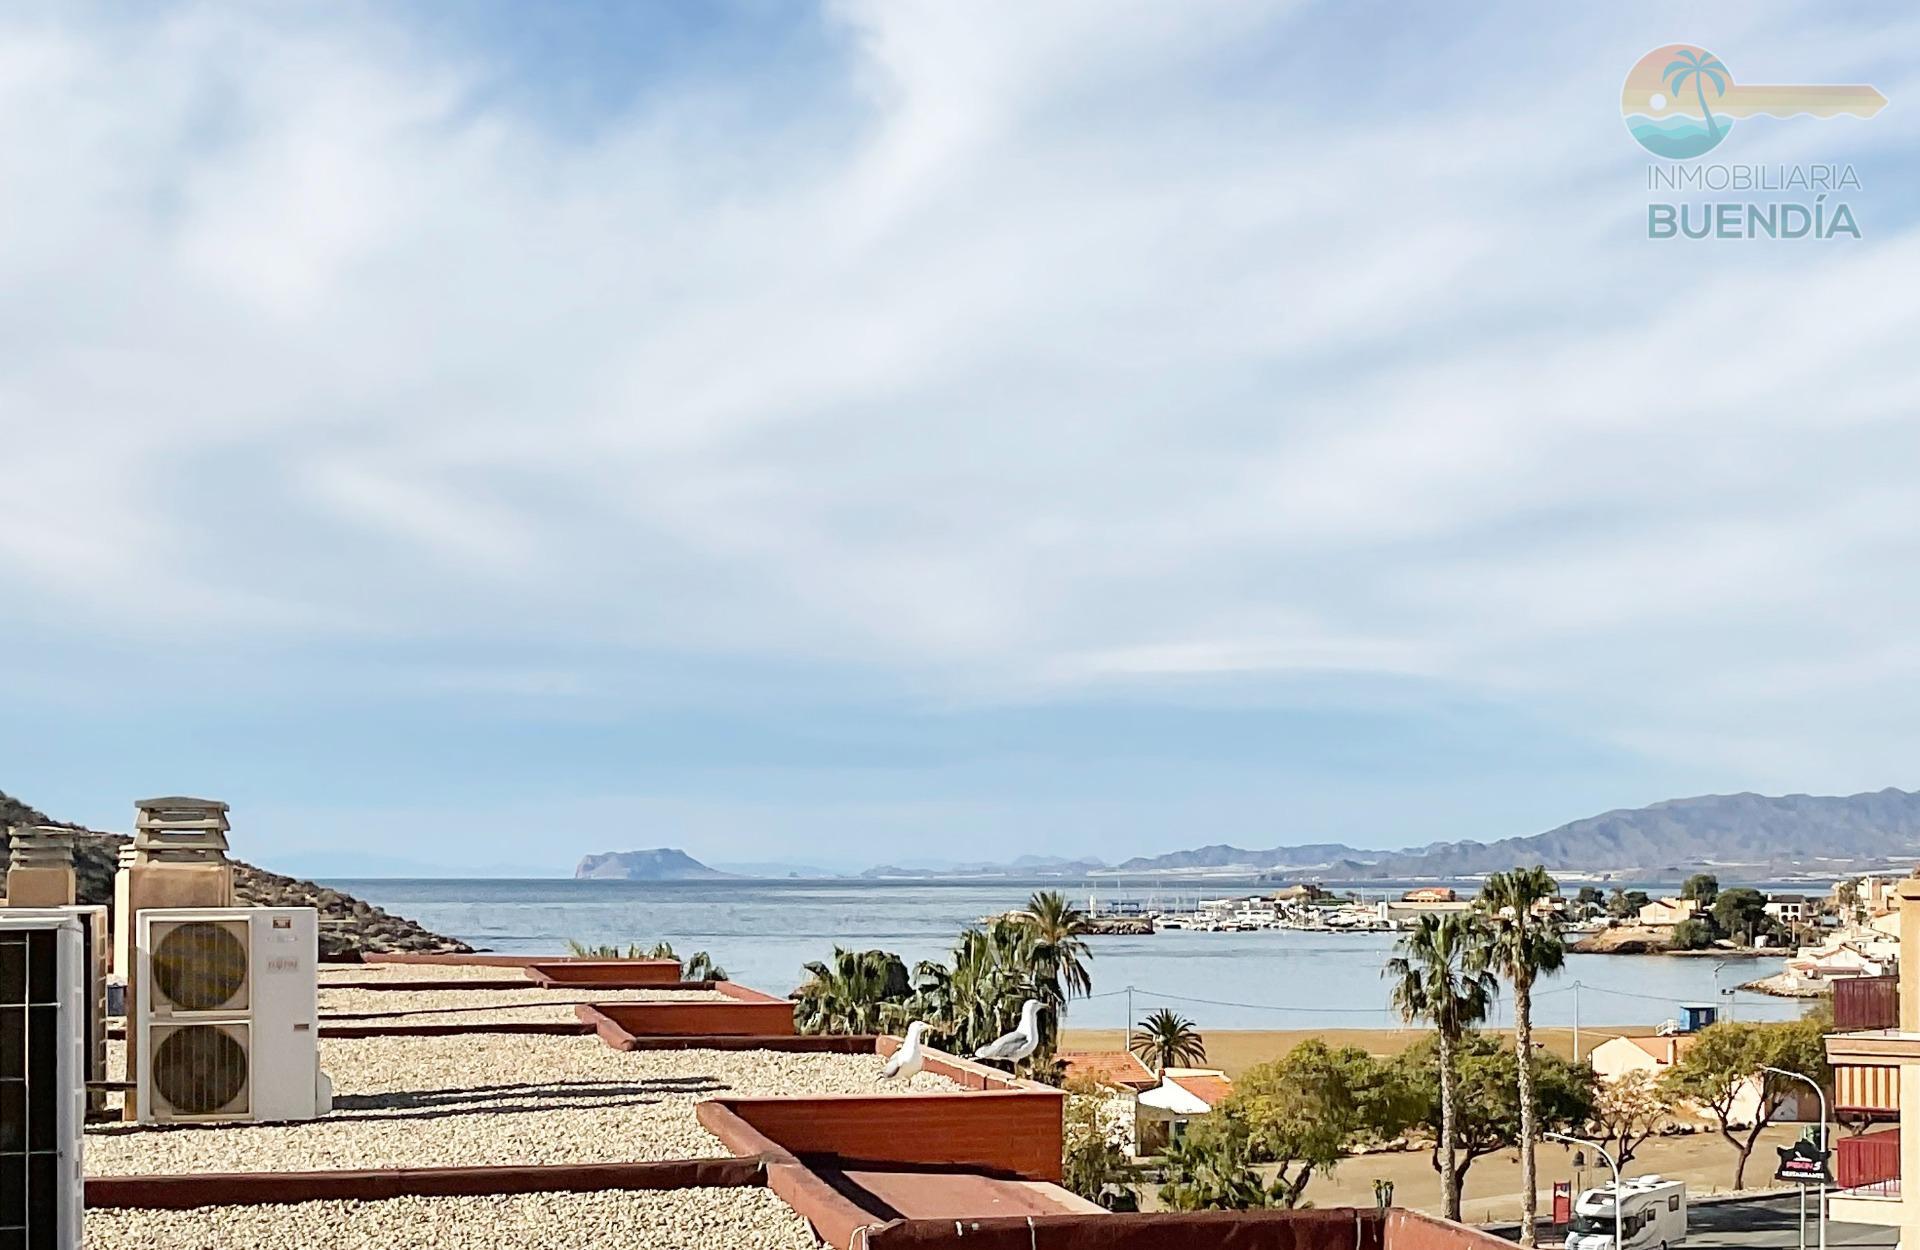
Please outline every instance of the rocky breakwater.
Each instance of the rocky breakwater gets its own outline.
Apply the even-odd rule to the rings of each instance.
[[[1143,918],[1130,917],[1096,916],[1089,919],[1089,932],[1095,935],[1118,936],[1151,936],[1154,930],[1151,920]]]
[[[316,883],[283,876],[237,860],[233,861],[237,902],[248,906],[313,906],[319,913],[319,941],[322,960],[351,961],[367,953],[467,953],[473,949],[463,942],[431,932],[412,920],[395,916],[367,902]],[[76,827],[75,864],[80,902],[113,906],[113,881],[120,847],[130,841],[126,836]],[[0,860],[10,848],[5,826],[11,823],[54,823],[38,812],[0,792]]]

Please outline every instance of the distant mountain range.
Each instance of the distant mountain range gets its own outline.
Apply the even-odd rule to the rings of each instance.
[[[1540,834],[1491,842],[1458,841],[1392,851],[1366,850],[1338,843],[1313,843],[1260,850],[1219,844],[1108,864],[1098,860],[1051,860],[1027,855],[1005,864],[878,867],[861,875],[870,878],[918,878],[958,876],[1231,875],[1299,876],[1346,880],[1464,877],[1535,863],[1564,872],[1675,874],[1702,868],[1719,868],[1749,879],[1794,872],[1833,872],[1909,863],[1920,857],[1920,793],[1889,789],[1843,797],[1741,794],[1673,799],[1637,809],[1621,809],[1579,820]]]

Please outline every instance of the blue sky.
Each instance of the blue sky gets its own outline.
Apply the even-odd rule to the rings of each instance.
[[[143,793],[206,792],[234,803],[238,850],[271,865],[566,870],[586,851],[676,844],[705,859],[828,863],[1150,853],[1204,842],[1405,844],[1526,834],[1603,809],[1703,791],[1841,792],[1920,784],[1920,613],[1914,141],[1920,17],[1901,5],[1410,8],[1400,5],[875,4],[514,4],[10,9],[0,26],[0,635],[0,786],[64,817],[123,828]],[[1893,103],[1875,120],[1745,122],[1713,160],[1854,165],[1862,241],[1654,243],[1643,238],[1647,163],[1619,119],[1619,81],[1642,52],[1678,39],[1710,47],[1743,82],[1874,82]]]

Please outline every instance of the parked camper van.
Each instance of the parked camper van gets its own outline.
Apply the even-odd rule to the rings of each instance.
[[[1618,1250],[1661,1250],[1684,1243],[1687,1226],[1687,1202],[1684,1182],[1651,1175],[1625,1179],[1620,1188],[1620,1229],[1625,1245]],[[1581,1192],[1573,1207],[1573,1219],[1566,1241],[1566,1250],[1614,1250],[1615,1221],[1614,1214],[1615,1186],[1611,1183]]]

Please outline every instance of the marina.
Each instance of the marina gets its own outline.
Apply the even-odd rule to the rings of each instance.
[[[1059,888],[1043,881],[913,882],[857,880],[629,882],[530,879],[522,880],[368,880],[334,883],[440,931],[506,954],[551,954],[573,940],[591,943],[669,940],[680,950],[709,950],[737,979],[785,994],[805,980],[804,966],[835,948],[891,950],[908,962],[945,957],[960,929],[1023,905],[1034,888]],[[1093,997],[1072,1003],[1073,1028],[1119,1028],[1127,1021],[1130,985],[1134,1011],[1170,1005],[1213,1029],[1399,1028],[1381,972],[1399,934],[1392,928],[1345,928],[1326,927],[1172,928],[1092,937]],[[1736,990],[1735,985],[1782,971],[1784,959],[1765,955],[1726,966],[1714,959],[1571,954],[1563,972],[1536,992],[1535,1019],[1543,1025],[1571,1026],[1575,1020],[1654,1026],[1674,1016],[1684,1001],[1730,1001],[1736,1019],[1791,1019],[1804,1009],[1800,1002]],[[1181,890],[1073,888],[1075,906],[1129,899],[1171,915],[1198,911],[1200,900],[1238,899],[1263,888],[1252,881]],[[1365,887],[1371,906],[1408,890]],[[1494,1024],[1510,1024],[1511,1004],[1504,996],[1494,1007]]]

